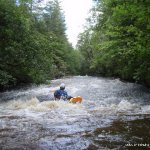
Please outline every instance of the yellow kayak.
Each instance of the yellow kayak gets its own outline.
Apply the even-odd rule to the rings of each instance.
[[[70,103],[78,103],[76,102],[81,103],[82,101],[82,97],[78,96],[76,97],[74,97],[69,100]]]

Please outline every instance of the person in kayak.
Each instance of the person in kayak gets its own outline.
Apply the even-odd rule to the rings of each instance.
[[[59,99],[68,100],[72,98],[70,95],[69,97],[68,94],[65,90],[65,85],[63,82],[60,86],[60,89],[59,89],[54,92],[54,96],[55,100],[61,100]]]

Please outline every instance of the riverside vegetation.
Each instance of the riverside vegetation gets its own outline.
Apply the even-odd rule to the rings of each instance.
[[[149,85],[150,85],[150,25],[150,0],[133,0],[129,1],[125,0],[124,1],[116,0],[101,0],[93,1],[94,4],[91,10],[91,15],[87,20],[87,26],[84,32],[80,34],[76,49],[69,43],[65,33],[66,29],[65,21],[65,17],[61,9],[59,0],[51,0],[44,6],[40,5],[44,0],[0,0],[0,19],[1,17],[0,28],[1,37],[0,46],[0,89],[5,88],[22,83],[40,83],[44,82],[48,79],[57,78],[66,75],[83,74],[81,75],[87,74],[101,76],[110,76],[119,77],[125,80],[135,81]]]
[[[44,1],[32,0],[0,0],[0,16],[1,20],[0,27],[1,36],[0,49],[0,85],[2,88],[21,83],[40,83],[45,82],[46,79],[51,79],[55,77],[59,77],[68,74],[74,74],[78,72],[78,69],[80,57],[79,52],[74,50],[71,44],[69,43],[65,33],[66,28],[65,23],[65,19],[59,4],[57,0],[48,2],[45,7],[39,5]]]
[[[82,67],[83,72],[86,73],[99,75],[106,76],[113,76],[118,77],[125,80],[135,81],[146,84],[150,86],[150,24],[150,1],[148,0],[96,0],[95,3],[95,7],[91,10],[92,16],[87,19],[88,25],[85,31],[80,35],[80,39],[78,43],[78,48],[82,54],[83,58]]]

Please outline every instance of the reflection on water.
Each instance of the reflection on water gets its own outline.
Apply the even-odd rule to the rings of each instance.
[[[121,121],[119,120],[113,121],[111,125],[107,127],[102,128],[98,128],[93,132],[89,134],[85,135],[88,139],[92,139],[93,142],[96,150],[96,148],[107,146],[105,147],[112,149],[117,147],[127,149],[127,147],[126,145],[130,143],[131,144],[139,144],[143,143],[143,145],[147,143],[149,143],[150,139],[149,133],[148,133],[150,130],[150,119],[137,119],[139,120],[127,121]],[[147,148],[149,147],[147,146],[146,146]]]
[[[108,149],[128,149],[133,148],[126,145],[129,144],[150,144],[150,106],[149,102],[150,98],[150,93],[148,89],[140,85],[129,83],[124,83],[118,80],[92,77],[74,77],[56,80],[53,80],[51,85],[42,85],[37,87],[33,87],[25,90],[20,90],[5,92],[0,94],[1,98],[0,113],[0,149],[9,150],[31,149],[48,150],[63,150],[65,149],[72,150],[89,149],[87,150]],[[72,104],[65,101],[53,101],[53,91],[58,88],[61,81],[67,85],[66,89],[70,95],[74,96],[81,95],[84,99],[82,104]],[[143,147],[134,147],[137,148],[143,148]],[[144,147],[148,149],[148,146]]]

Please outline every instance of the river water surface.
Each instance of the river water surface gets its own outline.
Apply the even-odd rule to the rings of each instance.
[[[123,82],[118,79],[112,79],[83,76],[76,76],[62,79],[53,80],[50,85],[46,85],[34,86],[29,88],[5,92],[0,94],[1,101],[0,102],[0,150],[75,150],[87,150],[110,149],[130,149],[134,147],[136,149],[146,149],[150,148],[150,90],[141,85]],[[83,96],[83,103],[79,104],[72,104],[65,101],[53,101],[53,91],[59,88],[60,83],[66,83],[66,90],[70,96]]]

